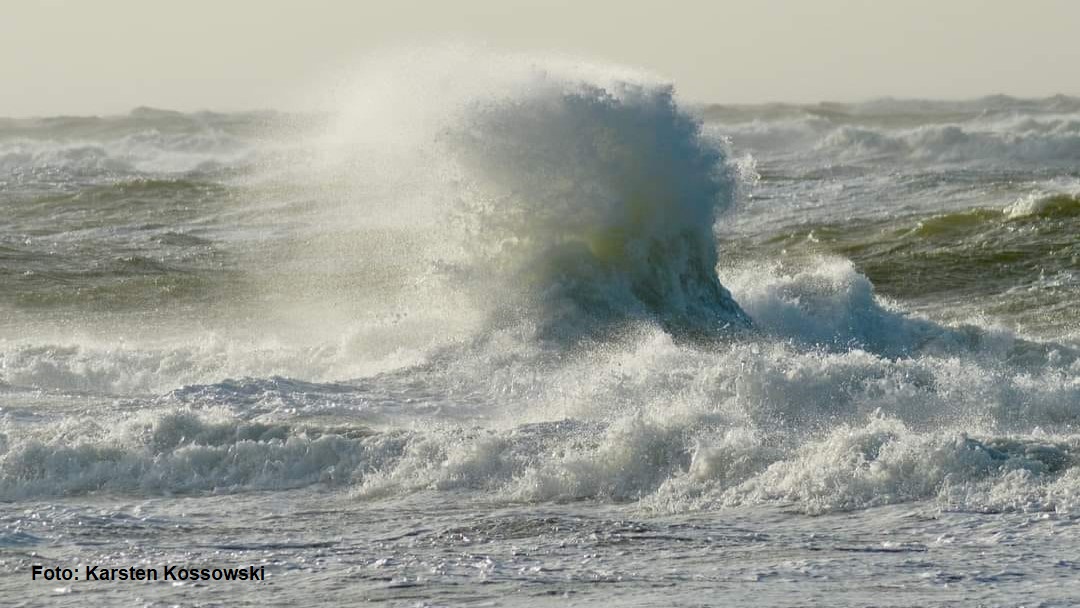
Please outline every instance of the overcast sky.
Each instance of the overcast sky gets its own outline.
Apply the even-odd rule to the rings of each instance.
[[[938,98],[972,97],[995,93],[1029,96],[1080,94],[1080,0],[700,0],[683,2],[523,0],[385,0],[3,0],[0,22],[0,116],[119,113],[140,105],[188,110],[203,109],[294,108],[327,73],[360,63],[366,54],[390,47],[464,41],[497,49],[551,51],[644,68],[672,80],[683,98],[699,101],[732,102],[855,100],[884,96]]]

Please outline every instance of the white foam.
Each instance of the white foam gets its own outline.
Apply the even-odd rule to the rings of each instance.
[[[385,436],[369,439],[281,425],[238,422],[227,418],[197,417],[184,412],[159,414],[144,412],[127,420],[113,420],[108,426],[86,421],[59,425],[42,434],[6,435],[0,461],[0,495],[6,500],[37,496],[59,496],[92,492],[155,494],[201,491],[226,492],[255,489],[282,489],[320,483],[349,483],[354,473],[378,464],[382,451],[394,452],[393,439]]]

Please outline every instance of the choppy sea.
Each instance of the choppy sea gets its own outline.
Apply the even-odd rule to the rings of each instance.
[[[672,86],[626,70],[551,61],[455,57],[419,63],[409,58],[361,75],[334,112],[183,113],[144,107],[120,116],[0,119],[0,602],[6,606],[264,606],[385,604],[399,606],[1070,606],[1080,604],[1080,101],[1069,97],[736,106],[683,103]],[[266,581],[32,581],[33,567],[265,566]]]

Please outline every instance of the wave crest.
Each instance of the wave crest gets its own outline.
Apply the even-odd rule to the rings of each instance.
[[[484,273],[486,291],[492,279],[517,291],[514,305],[539,315],[547,333],[560,333],[573,325],[563,314],[570,310],[587,315],[589,323],[602,325],[628,318],[657,320],[675,331],[713,333],[724,327],[748,325],[749,321],[716,276],[717,252],[712,228],[718,213],[730,205],[735,183],[719,145],[702,137],[699,124],[677,108],[671,88],[618,83],[607,89],[590,84],[549,82],[518,99],[475,107],[465,125],[451,134],[452,149],[468,184],[458,215],[466,227],[472,270]]]

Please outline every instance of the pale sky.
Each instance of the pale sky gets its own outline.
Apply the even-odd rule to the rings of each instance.
[[[443,1],[385,0],[0,0],[0,116],[123,113],[139,105],[185,110],[294,109],[328,73],[361,63],[366,55],[392,47],[462,41],[498,50],[554,52],[642,68],[672,80],[683,99],[724,103],[845,101],[880,97],[963,98],[998,93],[1025,96],[1080,93],[1080,0],[695,0],[679,1],[449,0]]]

